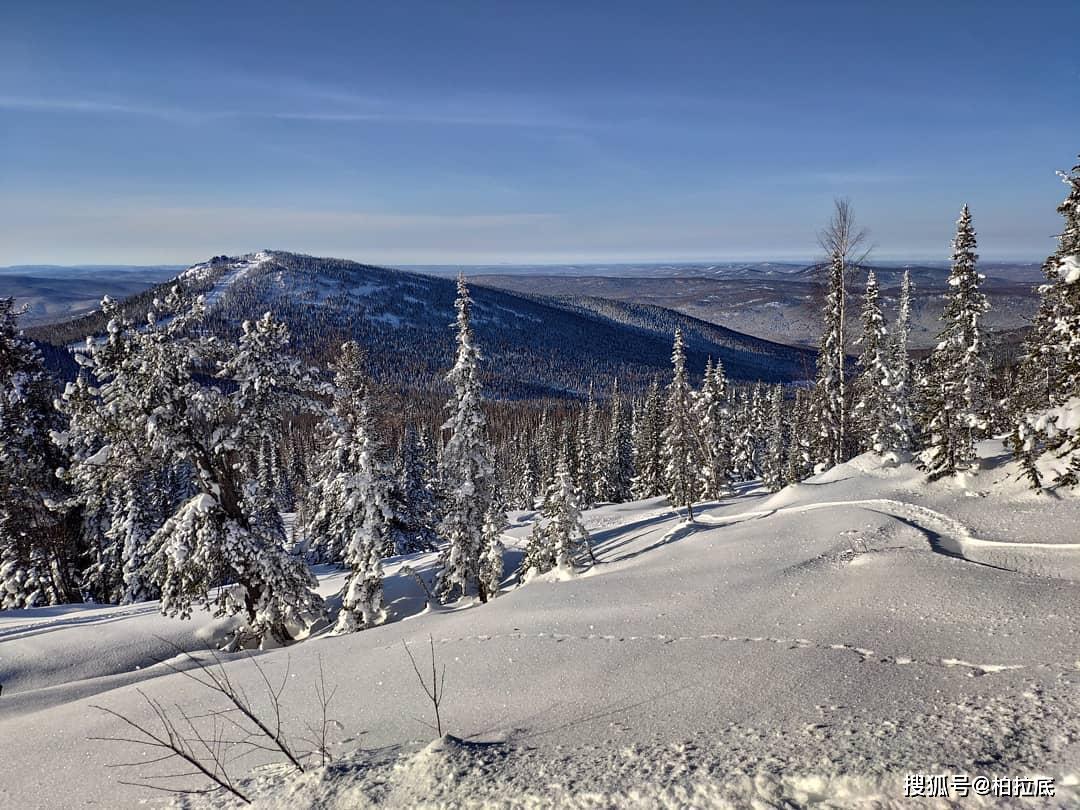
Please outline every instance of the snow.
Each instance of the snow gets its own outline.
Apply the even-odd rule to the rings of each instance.
[[[377,315],[371,316],[371,320],[385,323],[395,328],[399,327],[403,320],[398,316],[391,313],[382,313]]]
[[[1059,266],[1058,271],[1066,284],[1072,284],[1080,281],[1080,255],[1070,255],[1063,258]]]
[[[216,280],[213,287],[205,296],[205,304],[208,310],[218,303],[224,294],[228,290],[254,270],[270,262],[273,258],[268,252],[261,251],[243,256],[227,265],[229,269]],[[199,281],[209,278],[215,267],[209,263],[202,263],[193,266],[181,273],[179,278]]]
[[[1056,778],[1057,797],[1036,806],[1078,806],[1080,546],[1064,529],[1078,525],[1080,498],[1034,496],[996,442],[983,442],[977,472],[931,484],[909,464],[886,466],[866,455],[773,495],[746,485],[731,499],[699,506],[692,525],[659,498],[583,511],[599,563],[584,576],[534,579],[488,603],[429,607],[405,565],[430,582],[435,553],[386,560],[387,625],[339,637],[320,632],[306,642],[258,655],[272,681],[289,669],[285,719],[299,738],[318,707],[311,687],[321,659],[328,683],[339,690],[329,713],[342,724],[332,739],[335,762],[296,778],[247,758],[237,767],[260,808],[444,807],[908,807],[902,784],[906,772]],[[147,755],[135,746],[86,740],[123,732],[96,704],[146,720],[136,686],[169,705],[208,709],[205,690],[153,660],[220,637],[224,623],[199,613],[192,622],[162,618],[150,603],[123,607],[77,606],[0,613],[0,738],[19,742],[5,747],[0,807],[128,807],[174,799],[118,784],[136,775],[106,766]],[[452,735],[432,742],[430,711],[401,643],[427,662],[429,634],[447,671],[443,722]],[[535,514],[517,512],[504,536],[508,571],[519,562]],[[231,655],[229,675],[257,695],[260,681],[250,661]],[[318,569],[322,594],[333,595],[345,581],[344,571]],[[998,797],[970,798],[962,806],[1006,807]],[[225,805],[221,796],[186,799],[192,806]]]

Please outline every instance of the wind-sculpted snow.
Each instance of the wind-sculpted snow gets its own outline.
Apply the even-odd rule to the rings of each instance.
[[[980,472],[931,484],[912,466],[885,467],[869,455],[771,495],[750,485],[719,503],[699,504],[694,525],[660,499],[599,507],[582,513],[599,563],[587,573],[569,578],[545,574],[520,587],[510,580],[492,603],[428,607],[406,564],[429,582],[435,552],[386,561],[387,625],[336,638],[321,631],[294,647],[262,653],[257,659],[273,682],[289,670],[285,721],[299,736],[318,708],[312,685],[321,663],[338,692],[330,714],[341,724],[332,741],[335,762],[296,778],[251,758],[237,768],[261,808],[465,807],[678,808],[908,807],[902,784],[907,772],[1055,778],[1056,797],[1029,806],[1073,807],[1080,803],[1076,764],[1080,746],[1080,594],[1072,577],[1080,549],[1056,527],[1075,524],[1076,499],[1033,500],[994,444],[985,442]],[[0,680],[8,681],[0,700],[0,736],[19,745],[6,747],[0,806],[69,807],[73,783],[83,801],[116,808],[138,807],[148,793],[119,785],[107,765],[139,758],[132,746],[88,743],[86,737],[118,736],[115,721],[90,707],[98,705],[147,719],[135,689],[195,711],[213,708],[203,689],[147,659],[157,636],[187,644],[220,632],[203,615],[188,623],[156,617],[149,606],[0,614]],[[430,743],[429,709],[401,642],[426,663],[429,635],[447,674],[443,721],[452,736]],[[519,562],[535,513],[513,513],[505,537],[509,567]],[[226,663],[234,681],[257,694],[260,676],[242,655]],[[320,568],[321,592],[332,596],[346,580],[343,572]],[[1008,799],[971,797],[961,807],[1009,807]],[[188,806],[222,806],[222,797],[191,797]],[[33,764],[48,759],[48,777]]]

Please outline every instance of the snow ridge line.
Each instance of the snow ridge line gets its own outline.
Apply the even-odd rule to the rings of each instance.
[[[784,513],[801,513],[822,509],[848,506],[859,507],[874,506],[881,507],[884,513],[899,518],[906,518],[918,523],[922,521],[936,525],[935,533],[943,529],[944,539],[953,543],[960,554],[964,545],[1007,550],[1029,548],[1075,552],[1080,550],[1080,543],[1042,543],[997,541],[976,538],[964,524],[944,514],[922,506],[893,499],[880,498],[843,501],[830,501],[742,513],[722,518],[713,518],[706,515],[699,516],[695,521],[707,527],[720,527],[743,522],[750,519],[761,519]]]
[[[761,643],[785,646],[790,650],[805,649],[827,652],[841,652],[854,654],[864,663],[905,666],[920,666],[944,669],[969,669],[968,676],[974,677],[1006,671],[1033,668],[1058,668],[1070,673],[1080,670],[1080,661],[1069,664],[1057,662],[1031,665],[1019,664],[977,664],[954,658],[920,660],[908,657],[879,654],[872,650],[842,643],[825,644],[802,638],[731,636],[720,634],[677,636],[663,634],[632,636],[619,636],[604,634],[573,635],[552,632],[526,633],[513,632],[433,639],[435,643],[443,645],[453,643],[474,642],[481,643],[497,640],[547,640],[559,643],[565,641],[605,641],[610,643],[641,642],[659,642],[665,644],[699,641],[715,641],[725,643]]]

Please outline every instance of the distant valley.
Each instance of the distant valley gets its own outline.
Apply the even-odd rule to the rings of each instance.
[[[563,272],[541,273],[526,272],[480,273],[472,276],[477,284],[528,293],[540,293],[572,300],[583,295],[641,303],[672,309],[750,335],[793,345],[816,347],[820,330],[820,274],[814,266],[778,265],[715,266],[708,275],[698,266],[669,267],[666,275],[647,276],[568,275]],[[985,290],[992,307],[985,320],[987,328],[1012,342],[1027,325],[1038,305],[1035,288],[1042,278],[1036,265],[987,264],[982,271],[986,274]],[[948,270],[946,266],[914,265],[909,268],[890,265],[875,267],[887,315],[894,316],[902,271],[909,269],[915,288],[911,345],[917,350],[932,347],[936,341]],[[854,281],[852,295],[858,297],[866,278],[864,273]],[[858,306],[851,308],[853,324],[858,319]]]
[[[0,268],[0,296],[13,296],[18,306],[27,308],[21,320],[24,325],[47,323],[83,315],[95,309],[105,295],[118,299],[128,297],[175,276],[183,266],[144,266],[98,265],[80,266],[22,265]]]

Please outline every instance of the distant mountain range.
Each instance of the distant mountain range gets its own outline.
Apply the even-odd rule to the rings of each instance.
[[[486,384],[491,393],[505,398],[582,396],[589,381],[606,388],[616,377],[627,390],[641,389],[652,379],[669,373],[672,336],[677,325],[687,334],[689,368],[700,374],[708,358],[722,360],[730,377],[743,380],[791,381],[809,378],[814,370],[814,353],[754,337],[662,307],[581,296],[567,301],[533,293],[510,292],[477,285],[473,287],[475,332],[486,361]],[[182,271],[176,280],[207,298],[209,328],[234,335],[242,321],[270,311],[290,325],[295,351],[308,361],[324,361],[335,355],[338,345],[353,338],[369,349],[371,372],[388,385],[425,390],[440,386],[453,356],[454,280],[336,259],[266,251],[239,257],[220,256]],[[96,312],[71,321],[30,329],[31,336],[54,346],[69,345],[104,330],[103,316]],[[125,303],[134,316],[141,315],[170,281],[128,297]]]
[[[152,285],[176,276],[184,266],[155,265],[151,266],[96,265],[72,266],[32,265],[0,267],[0,295],[14,297],[18,306],[27,307],[21,322],[27,325],[65,319],[88,313],[97,307],[104,295],[119,299],[134,295]]]
[[[675,322],[671,310],[690,317],[683,328],[699,336],[702,356],[726,350],[732,374],[745,379],[808,377],[804,356],[771,369],[760,359],[783,351],[759,347],[773,343],[815,348],[820,330],[819,266],[784,262],[549,265],[429,266],[411,268],[424,273],[391,270],[334,259],[319,260],[277,252],[268,254],[284,274],[278,286],[266,283],[262,269],[227,298],[233,311],[242,309],[239,302],[267,296],[277,310],[290,311],[304,301],[310,320],[331,325],[303,338],[305,353],[318,355],[343,336],[368,334],[375,345],[373,326],[394,326],[396,317],[407,327],[380,337],[391,342],[417,340],[422,331],[433,347],[442,337],[441,326],[425,325],[425,318],[451,318],[449,277],[464,269],[485,302],[490,295],[493,306],[525,311],[538,318],[553,318],[560,331],[589,318],[592,329],[609,337],[596,323],[637,328],[666,342]],[[0,268],[0,295],[12,295],[29,309],[22,322],[51,334],[75,335],[85,323],[45,328],[46,324],[67,321],[94,311],[104,293],[118,299],[151,300],[153,287],[180,274],[184,267],[99,265],[74,267],[28,266]],[[1036,263],[981,262],[992,307],[985,324],[1009,343],[1023,335],[1037,306],[1036,285],[1043,279]],[[916,287],[912,346],[927,349],[936,341],[948,267],[946,262],[905,263],[884,262],[875,264],[888,316],[892,317],[900,276],[909,269]],[[514,343],[526,342],[530,360],[551,367],[517,392],[575,389],[570,350],[558,345],[553,358],[545,358],[536,328],[492,330],[492,338],[509,354]],[[656,370],[656,356],[640,361],[621,346],[606,360],[598,347],[582,349],[582,360],[641,380]],[[245,260],[219,257],[185,272],[189,284],[195,279],[224,299],[230,271]],[[422,362],[411,372],[384,370],[387,376],[430,378],[438,374],[449,346],[441,346],[437,362]],[[358,311],[377,318],[368,325],[346,323]],[[293,313],[293,327],[300,334],[308,329],[303,313]],[[364,285],[373,285],[380,290],[363,296]],[[506,299],[478,288],[497,288]],[[864,280],[858,278],[853,285],[857,294]],[[857,306],[850,311],[857,327]],[[389,302],[397,290],[403,298]]]
[[[551,265],[417,265],[404,268],[434,275],[455,276],[462,271],[468,276],[527,277],[532,276],[581,278],[596,277],[625,278],[704,278],[720,280],[751,280],[796,278],[813,273],[820,265],[812,261],[797,262],[662,263],[559,264]],[[1004,281],[1037,283],[1041,281],[1041,262],[1016,262],[984,261],[979,264],[983,273]],[[904,270],[910,270],[915,279],[943,278],[948,274],[949,262],[875,262],[874,266],[880,276],[898,279]]]
[[[477,284],[524,293],[540,292],[572,303],[584,296],[653,305],[677,311],[748,334],[792,345],[816,347],[820,332],[821,290],[822,271],[820,266],[756,265],[725,269],[723,273],[707,275],[631,276],[544,274],[479,274],[472,277]],[[1037,265],[985,264],[980,267],[987,276],[984,288],[992,306],[984,324],[1010,342],[1019,338],[1037,309],[1038,297],[1034,287],[1043,280]],[[925,349],[936,344],[949,269],[943,265],[880,265],[873,268],[883,290],[882,297],[888,317],[894,317],[899,285],[904,271],[909,269],[914,286],[912,347]],[[865,284],[865,270],[854,277],[851,292],[858,296]],[[853,340],[858,337],[859,306],[850,307]]]

